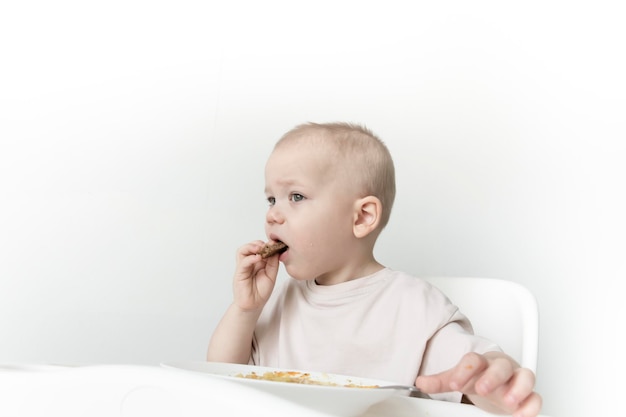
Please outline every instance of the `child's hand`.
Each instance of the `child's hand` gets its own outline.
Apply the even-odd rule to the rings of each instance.
[[[249,311],[261,309],[265,304],[269,298],[274,288],[279,266],[278,256],[273,256],[263,260],[258,253],[265,243],[259,240],[244,245],[238,249],[237,253],[236,268],[233,281],[234,302],[242,311]]]
[[[516,417],[534,417],[539,414],[542,404],[542,397],[534,391],[535,375],[531,370],[521,367],[511,358],[505,354],[498,352],[489,352],[483,355],[472,353],[467,353],[455,367],[436,375],[420,376],[416,379],[416,387],[428,394],[459,391],[466,395],[474,404],[488,412],[512,415]]]

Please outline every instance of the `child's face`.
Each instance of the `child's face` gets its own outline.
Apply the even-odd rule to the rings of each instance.
[[[327,146],[287,143],[275,149],[268,160],[265,173],[267,198],[270,205],[266,217],[266,233],[268,238],[284,241],[290,248],[279,256],[290,276],[296,279],[316,279],[320,282],[324,282],[326,278],[341,276],[350,261],[356,238],[353,233],[353,214],[357,198],[356,193],[341,174],[346,169],[337,169],[332,165]]]

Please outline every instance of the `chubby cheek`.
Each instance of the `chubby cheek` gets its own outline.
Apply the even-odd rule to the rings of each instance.
[[[294,279],[303,280],[313,279],[322,273],[324,265],[327,261],[327,256],[322,246],[319,242],[308,239],[304,239],[294,243],[292,242],[289,250],[288,255],[284,261],[284,265],[289,275]]]
[[[289,275],[296,279],[312,279],[324,273],[336,263],[335,257],[341,256],[341,243],[345,238],[346,233],[350,233],[346,226],[339,223],[335,217],[336,213],[328,213],[322,216],[317,214],[299,217],[297,222],[293,218],[290,224],[290,250],[285,265]]]
[[[328,234],[322,222],[316,220],[312,217],[304,219],[302,218],[296,223],[294,220],[291,225],[290,236],[290,245],[294,248],[297,253],[298,257],[319,256],[319,251],[324,241],[328,238]]]

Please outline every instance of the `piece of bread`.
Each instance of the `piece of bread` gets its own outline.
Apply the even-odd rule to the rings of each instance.
[[[282,242],[278,241],[279,242],[265,244],[262,249],[257,253],[261,255],[262,259],[268,258],[278,253],[282,253],[287,249],[287,245]]]

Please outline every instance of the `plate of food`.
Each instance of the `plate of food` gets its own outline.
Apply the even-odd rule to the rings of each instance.
[[[327,373],[293,369],[286,369],[248,365],[212,362],[189,361],[161,363],[163,367],[189,372],[200,373],[209,377],[223,378],[249,386],[283,398],[301,405],[327,414],[344,417],[353,417],[363,414],[368,408],[393,396],[403,395],[408,396],[410,391],[401,389],[379,389],[381,387],[397,385],[388,381]]]

